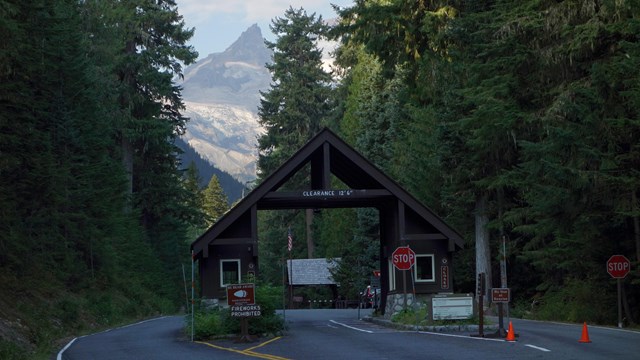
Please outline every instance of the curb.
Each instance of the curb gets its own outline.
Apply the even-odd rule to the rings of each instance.
[[[392,321],[384,319],[372,317],[364,317],[361,319],[379,325],[399,330],[421,331],[432,332],[468,332],[477,333],[479,330],[479,325],[472,324],[462,325],[437,325],[423,326],[409,325],[394,323]],[[492,324],[490,325],[484,325],[483,328],[484,332],[497,331],[499,326]]]

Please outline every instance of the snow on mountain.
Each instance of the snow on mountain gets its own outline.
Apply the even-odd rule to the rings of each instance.
[[[261,31],[256,24],[247,29],[225,52],[212,54],[185,69],[182,94],[185,101],[186,109],[183,114],[190,118],[184,138],[195,150],[210,161],[217,167],[244,182],[256,179],[257,144],[257,137],[264,132],[258,121],[257,110],[260,99],[260,92],[269,89],[271,77],[264,65],[271,60],[271,51],[265,46]]]

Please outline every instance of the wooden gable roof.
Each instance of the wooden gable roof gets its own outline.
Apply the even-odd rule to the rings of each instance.
[[[314,137],[273,173],[241,200],[217,222],[190,245],[195,257],[208,256],[208,246],[215,243],[217,239],[232,237],[238,241],[257,242],[255,231],[257,221],[255,213],[259,209],[291,209],[345,207],[379,207],[396,200],[403,202],[413,217],[423,220],[438,233],[438,238],[449,239],[451,246],[462,247],[463,241],[461,236],[432,211],[412,196],[399,185],[331,131],[325,128]],[[311,189],[292,191],[278,191],[291,177],[309,163],[311,167]],[[339,191],[330,189],[331,173],[350,188]],[[233,227],[246,229],[228,234]],[[237,225],[241,220],[245,226]]]

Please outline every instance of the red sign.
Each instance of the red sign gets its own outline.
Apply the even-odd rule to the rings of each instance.
[[[614,278],[624,278],[629,273],[631,266],[630,261],[623,255],[612,255],[607,262],[607,272]]]
[[[449,287],[449,267],[445,265],[444,265],[442,266],[441,267],[441,289],[448,289]]]
[[[393,264],[397,269],[402,270],[408,270],[414,265],[415,261],[415,252],[407,246],[405,247],[399,247],[393,252],[392,256],[392,260]]]
[[[251,305],[255,303],[255,284],[250,283],[248,284],[233,284],[227,285],[227,301],[229,306]]]
[[[510,289],[508,288],[492,288],[491,290],[492,302],[495,303],[508,303],[510,300]]]

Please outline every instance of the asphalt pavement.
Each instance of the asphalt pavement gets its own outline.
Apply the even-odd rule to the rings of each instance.
[[[180,316],[163,317],[142,322],[75,339],[57,354],[59,359],[124,359],[237,359],[258,358],[274,360],[299,359],[303,360],[324,359],[497,359],[573,359],[580,360],[603,359],[640,359],[640,332],[588,325],[589,344],[577,341],[583,337],[584,325],[542,322],[512,319],[514,331],[518,336],[515,342],[508,342],[503,339],[473,337],[471,333],[463,331],[447,332],[396,329],[360,319],[368,314],[370,310],[342,310],[287,310],[285,314],[287,328],[282,336],[259,338],[253,343],[236,343],[232,339],[192,342],[183,334],[184,318]]]

